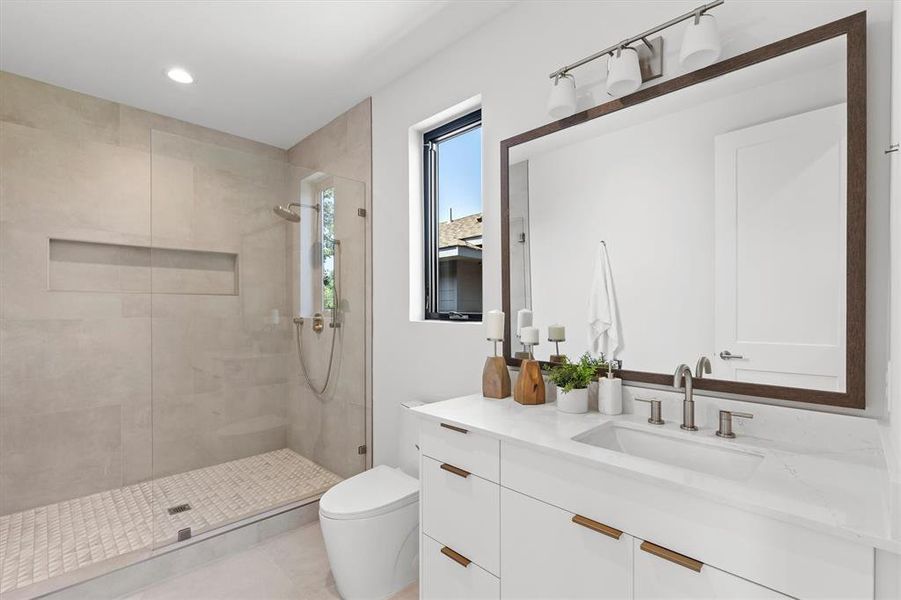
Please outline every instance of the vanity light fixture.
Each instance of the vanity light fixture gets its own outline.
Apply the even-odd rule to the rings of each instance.
[[[547,110],[550,116],[555,119],[563,118],[574,114],[576,107],[576,102],[575,79],[571,74],[563,73],[553,78],[552,87],[551,92],[549,96]]]
[[[679,62],[686,70],[694,70],[711,64],[717,60],[721,53],[720,39],[715,19],[713,15],[697,12],[693,21],[689,23],[685,31],[679,55]]]
[[[689,19],[693,20],[686,30],[680,53],[680,64],[687,69],[693,70],[712,63],[719,58],[721,50],[719,36],[715,19],[707,12],[723,4],[726,0],[714,0],[637,35],[633,36],[578,61],[560,68],[549,75],[553,83],[548,103],[548,112],[555,120],[567,116],[575,112],[575,81],[571,73],[572,70],[600,58],[609,57],[607,71],[607,91],[611,96],[619,97],[636,91],[643,82],[662,76],[663,37],[649,38],[655,34]]]
[[[629,94],[637,90],[642,85],[642,77],[637,50],[632,47],[626,46],[617,49],[615,54],[611,55],[607,63],[607,71],[606,90],[610,96],[617,97]]]
[[[193,75],[185,69],[181,67],[172,67],[166,71],[166,75],[172,80],[178,83],[185,84],[191,84],[195,81]]]

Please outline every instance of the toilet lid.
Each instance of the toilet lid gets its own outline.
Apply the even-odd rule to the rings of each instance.
[[[398,469],[383,465],[379,465],[343,481],[326,492],[320,500],[319,509],[322,516],[335,519],[357,519],[370,517],[389,512],[418,500],[419,481]]]

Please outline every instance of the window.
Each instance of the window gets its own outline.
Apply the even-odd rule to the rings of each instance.
[[[481,111],[478,110],[424,134],[423,139],[425,275],[425,315],[427,319],[480,321],[482,310],[482,210],[481,183]]]
[[[322,306],[323,310],[335,309],[335,194],[335,187],[327,187],[320,192],[321,234],[322,295]]]

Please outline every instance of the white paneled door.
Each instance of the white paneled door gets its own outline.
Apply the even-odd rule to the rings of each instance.
[[[845,391],[846,174],[846,107],[843,103],[723,134],[715,138],[716,178],[715,222],[715,339],[714,376],[720,379],[834,391]]]

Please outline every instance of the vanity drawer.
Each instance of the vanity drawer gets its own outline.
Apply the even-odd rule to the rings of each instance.
[[[790,597],[705,564],[687,560],[653,544],[649,544],[639,539],[634,539],[634,600],[672,599],[681,598],[696,600],[718,599],[739,600],[790,600]]]
[[[502,486],[598,521],[701,561],[716,568],[797,598],[873,598],[874,557],[872,548],[805,527],[773,519],[711,500],[699,495],[599,465],[590,465],[514,444],[502,443]]]
[[[423,420],[420,429],[420,449],[422,454],[442,462],[447,462],[485,479],[495,482],[499,482],[499,440],[449,424],[430,420]]]
[[[563,598],[572,600],[581,598],[618,600],[632,598],[632,537],[605,524],[593,521],[502,487],[501,494],[501,571],[503,575],[502,597],[509,600]]]
[[[425,600],[437,599],[460,600],[479,600],[498,599],[500,595],[500,582],[497,578],[473,562],[467,562],[467,557],[423,534],[421,538],[421,557],[422,575],[420,583],[420,599]]]
[[[424,533],[455,550],[493,574],[499,574],[499,502],[500,489],[499,485],[472,474],[455,466],[423,456],[421,464],[422,514],[422,529]]]

